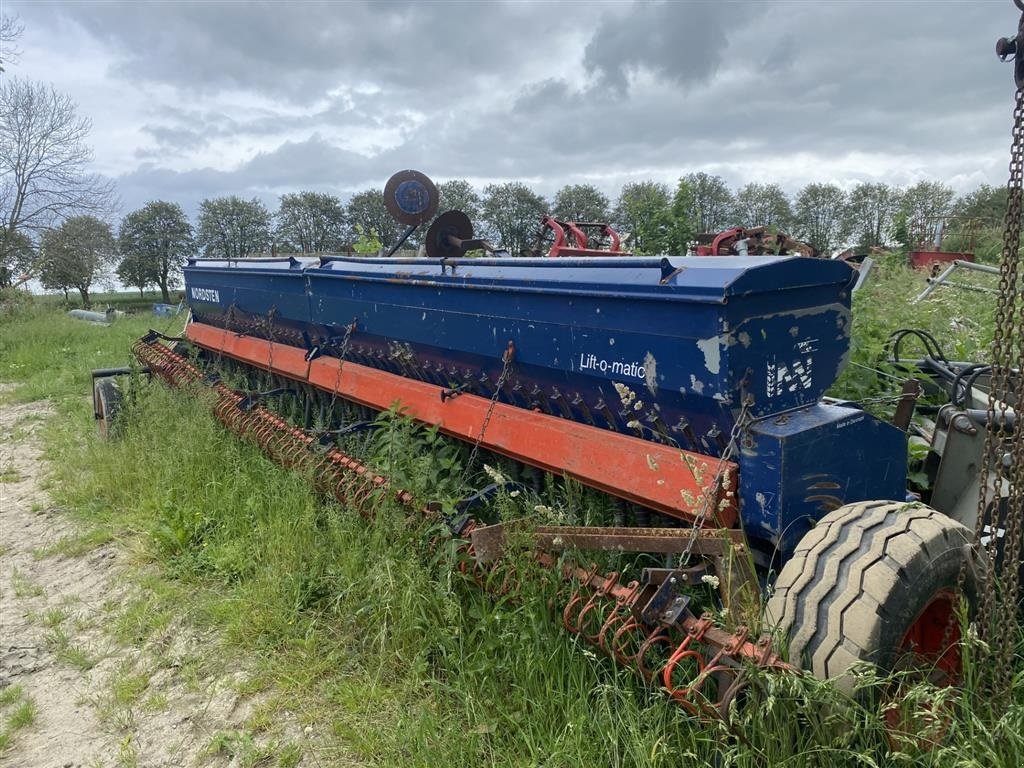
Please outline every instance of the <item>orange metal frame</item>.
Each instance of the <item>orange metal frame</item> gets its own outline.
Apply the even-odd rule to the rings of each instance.
[[[553,473],[567,475],[588,486],[692,523],[711,504],[703,524],[715,527],[734,527],[737,520],[736,500],[737,464],[501,403],[496,403],[480,444],[484,448]],[[370,408],[383,410],[398,402],[406,415],[420,422],[437,426],[443,433],[470,442],[476,441],[491,401],[468,393],[442,401],[439,386],[329,357],[306,361],[304,349],[226,331],[202,323],[190,323],[185,332],[190,341],[208,350],[297,381],[304,382]]]

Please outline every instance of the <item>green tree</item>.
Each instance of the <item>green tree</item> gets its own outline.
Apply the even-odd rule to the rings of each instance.
[[[374,233],[383,248],[390,248],[399,238],[403,230],[390,214],[385,205],[382,189],[370,189],[354,194],[347,206],[347,215],[349,222],[354,226],[359,225],[364,233]]]
[[[671,195],[667,185],[649,181],[627,183],[622,188],[613,213],[613,223],[623,236],[627,245],[637,254],[660,254],[668,252],[672,220],[671,203]]]
[[[827,254],[840,247],[848,236],[845,214],[847,199],[846,193],[835,184],[818,184],[806,185],[797,195],[794,208],[793,235],[807,241],[820,252]]]
[[[951,212],[954,195],[952,188],[939,182],[921,181],[905,189],[900,196],[900,205],[897,213],[894,217],[894,227],[901,219],[907,230],[907,242],[912,245],[931,243],[938,223]],[[899,241],[898,233],[894,228],[893,235],[895,240]]]
[[[785,192],[776,184],[749,183],[737,191],[734,199],[733,220],[736,225],[746,227],[765,226],[787,231],[791,226],[793,214],[791,203]]]
[[[502,184],[492,184],[485,187],[482,211],[483,218],[492,238],[514,255],[528,251],[534,245],[541,218],[548,212],[548,205],[545,199],[520,182],[510,182]]]
[[[347,225],[345,209],[339,198],[329,194],[307,191],[281,195],[279,208],[275,216],[278,247],[308,253],[322,253],[342,250],[347,240]]]
[[[116,269],[116,274],[121,283],[127,286],[137,287],[140,292],[140,298],[144,298],[144,292],[147,287],[156,284],[153,277],[152,265],[143,253],[122,253],[120,262]],[[168,298],[164,303],[170,303]]]
[[[695,192],[687,177],[679,179],[673,198],[670,213],[670,222],[668,240],[669,250],[679,255],[686,255],[689,251],[690,245],[698,231],[699,209],[695,201]]]
[[[186,259],[195,253],[195,245],[192,228],[180,206],[175,203],[157,200],[147,203],[144,207],[128,214],[121,222],[118,239],[122,260],[117,272],[123,282],[140,288],[140,294],[148,284],[159,286],[164,303],[170,303],[169,289],[176,285]]]
[[[974,252],[981,262],[998,263],[1002,252],[1004,219],[1007,208],[1008,190],[1006,186],[996,187],[982,184],[979,188],[958,198],[952,207],[952,213],[956,218],[949,221],[943,245],[947,250]]]
[[[235,196],[203,200],[200,205],[197,240],[205,255],[225,259],[236,259],[268,250],[271,245],[271,216],[263,203],[256,198],[245,200]]]
[[[469,182],[461,179],[453,179],[438,185],[439,199],[439,214],[452,210],[459,210],[465,213],[474,223],[480,216],[482,202],[480,196]]]
[[[553,207],[554,216],[559,219],[577,222],[608,222],[610,218],[609,208],[610,204],[608,198],[595,186],[588,184],[576,184],[563,186],[555,195]]]
[[[41,246],[40,269],[40,281],[45,288],[67,291],[73,288],[78,290],[84,306],[90,306],[89,288],[98,280],[108,275],[111,266],[116,257],[116,245],[110,225],[89,214],[69,218],[57,229],[44,234]]]
[[[5,229],[0,234],[0,288],[9,287],[24,274],[31,272],[35,255],[34,247],[32,241],[26,234],[16,231],[12,232]]]
[[[718,232],[730,226],[734,205],[733,196],[725,182],[721,177],[699,172],[685,175],[680,181],[685,181],[688,192],[685,196],[690,207],[683,217],[692,222],[699,232]]]
[[[901,198],[899,190],[883,183],[861,183],[854,188],[850,194],[846,208],[846,224],[845,229],[855,237],[859,246],[866,249],[875,246],[885,246],[890,240],[894,218],[900,208]]]
[[[1008,196],[1008,190],[1006,186],[994,187],[987,184],[983,184],[975,190],[958,198],[952,208],[953,215],[988,220],[994,222],[1001,222],[1005,214]]]
[[[355,239],[352,246],[353,251],[358,254],[370,256],[377,255],[382,247],[381,241],[377,238],[376,234],[373,230],[365,231],[361,224],[356,224],[354,229]]]

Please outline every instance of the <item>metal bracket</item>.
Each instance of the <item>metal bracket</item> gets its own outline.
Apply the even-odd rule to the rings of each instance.
[[[660,584],[654,594],[640,612],[640,618],[643,623],[650,625],[661,624],[669,626],[679,623],[688,613],[689,597],[679,593],[684,583],[683,573],[674,570]]]
[[[674,277],[680,274],[684,271],[682,267],[677,268],[672,265],[667,258],[662,258],[660,263],[661,275],[659,282],[660,285],[665,285]]]
[[[471,386],[468,384],[464,384],[451,389],[442,389],[440,393],[441,402],[444,402],[449,399],[453,399],[467,390]]]

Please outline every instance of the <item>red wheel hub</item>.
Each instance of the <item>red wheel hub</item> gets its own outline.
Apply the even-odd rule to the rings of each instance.
[[[962,669],[962,661],[960,651],[960,625],[955,615],[956,597],[952,590],[944,590],[937,593],[909,627],[897,650],[897,661],[908,656],[913,657],[915,666],[928,666],[934,670],[933,682],[940,684],[953,684],[959,679]]]

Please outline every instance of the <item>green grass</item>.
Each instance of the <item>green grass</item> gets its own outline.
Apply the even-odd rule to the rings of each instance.
[[[73,644],[72,639],[64,629],[59,626],[50,625],[53,627],[46,637],[46,643],[58,661],[84,672],[96,666],[100,659],[78,645]]]
[[[12,746],[16,732],[29,726],[34,722],[38,713],[36,705],[32,698],[26,694],[21,685],[9,685],[0,689],[0,717],[2,717],[2,726],[0,726],[0,755]]]
[[[0,690],[0,708],[4,708],[17,701],[20,699],[23,693],[23,688],[19,685],[10,685]]]
[[[899,384],[886,376],[908,377],[909,373],[885,363],[887,339],[896,329],[915,328],[928,331],[935,337],[950,360],[983,362],[987,359],[994,328],[995,297],[954,288],[940,288],[927,299],[916,304],[910,303],[927,285],[923,274],[903,267],[901,254],[891,254],[878,260],[865,285],[854,294],[853,307],[854,324],[849,365],[829,393],[834,396],[858,399],[899,394]],[[901,357],[914,359],[924,356],[921,346],[908,339],[903,346]],[[978,274],[960,281],[994,288],[997,282],[995,276]],[[887,403],[881,410],[886,413],[894,410],[894,405]]]
[[[522,590],[499,598],[482,592],[453,569],[453,553],[438,530],[408,525],[402,511],[382,505],[371,522],[314,494],[303,476],[270,463],[258,450],[221,429],[199,396],[138,382],[145,394],[128,404],[120,440],[103,444],[92,436],[87,367],[126,364],[133,320],[104,329],[35,310],[5,321],[12,332],[0,334],[0,378],[26,382],[13,396],[22,401],[47,397],[59,408],[45,432],[57,501],[75,512],[93,541],[117,540],[157,567],[143,597],[111,612],[111,632],[124,643],[141,644],[167,631],[178,618],[216,629],[227,644],[254,664],[245,689],[275,691],[244,730],[211,736],[210,753],[239,759],[258,752],[253,736],[289,710],[303,723],[316,723],[321,762],[356,760],[374,765],[625,766],[727,765],[731,766],[1022,765],[1024,754],[1024,664],[1017,666],[1010,710],[1002,712],[974,688],[946,693],[917,687],[913,694],[933,700],[952,695],[950,729],[940,749],[924,750],[912,740],[894,742],[881,725],[878,706],[844,699],[824,683],[791,675],[757,675],[750,701],[730,723],[700,723],[560,629],[547,603],[556,586],[547,575],[526,568]],[[977,356],[992,328],[975,296],[946,291],[930,305],[903,306],[922,286],[922,278],[887,265],[857,298],[853,360],[876,369],[885,335],[899,325],[922,325],[938,333],[952,358]],[[369,448],[392,474],[423,489],[443,445],[394,421]],[[146,673],[125,668],[111,682],[108,715],[126,726],[135,708],[147,706]],[[590,497],[570,487],[546,503],[582,520],[592,513]],[[866,383],[849,373],[836,390],[849,396],[876,397],[881,390],[876,376]],[[287,743],[276,754],[279,765],[296,764],[300,746]],[[200,669],[217,651],[181,662]]]
[[[14,595],[19,598],[24,598],[37,597],[44,594],[44,590],[21,571],[15,567],[11,574],[11,582]]]

